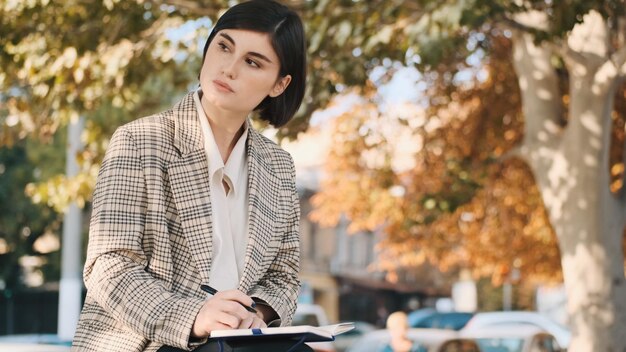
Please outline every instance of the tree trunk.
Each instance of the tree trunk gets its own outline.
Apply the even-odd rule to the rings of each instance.
[[[551,214],[550,218],[558,236],[566,289],[568,296],[568,309],[574,333],[574,337],[570,351],[625,351],[624,333],[626,326],[623,301],[626,297],[624,281],[623,255],[621,245],[623,229],[623,205],[610,191],[609,163],[608,159],[611,135],[610,115],[613,107],[614,83],[594,93],[592,87],[596,86],[594,67],[586,67],[585,75],[570,74],[571,95],[570,119],[563,141],[562,150],[566,164],[562,167],[571,187],[552,188],[552,192],[562,195],[564,202],[561,211]],[[545,188],[550,189],[550,185],[541,185]]]
[[[515,65],[522,93],[523,109],[527,124],[533,124],[535,128],[527,128],[522,152],[533,170],[560,246],[564,279],[568,300],[568,310],[574,337],[568,351],[581,352],[626,351],[626,283],[624,277],[624,256],[622,252],[622,237],[624,226],[624,202],[611,194],[609,187],[609,151],[611,135],[611,114],[616,86],[616,77],[606,74],[606,67],[596,54],[592,59],[575,62],[568,67],[570,75],[570,107],[567,127],[563,130],[546,128],[558,120],[556,104],[560,104],[559,96],[553,96],[555,73],[546,72],[550,56],[547,48],[534,46],[531,36],[520,34],[514,37]]]

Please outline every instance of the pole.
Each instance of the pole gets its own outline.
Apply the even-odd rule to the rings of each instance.
[[[512,286],[511,282],[507,280],[508,281],[503,284],[503,311],[508,311],[512,310]]]
[[[61,340],[71,340],[75,332],[82,303],[82,285],[81,239],[82,215],[81,211],[76,204],[72,203],[64,216],[62,237],[61,268],[61,277],[59,291],[58,318],[58,327],[57,332]],[[68,126],[68,140],[66,154],[66,176],[71,177],[76,176],[80,170],[76,160],[76,154],[82,147],[80,139],[85,119],[81,118],[71,120]]]

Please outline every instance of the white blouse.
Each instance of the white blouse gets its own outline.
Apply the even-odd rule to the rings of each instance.
[[[209,285],[219,291],[237,288],[244,268],[244,261],[248,238],[248,175],[246,145],[248,133],[248,127],[247,120],[244,126],[244,132],[237,142],[226,163],[224,164],[207,117],[202,107],[198,90],[193,94],[203,135],[205,151],[208,159],[210,190],[210,197],[212,209],[212,259]],[[224,186],[222,182],[228,184],[228,191]]]

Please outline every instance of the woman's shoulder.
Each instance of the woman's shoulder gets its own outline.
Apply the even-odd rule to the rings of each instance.
[[[262,154],[268,154],[268,156],[276,162],[282,164],[288,164],[293,165],[293,159],[290,153],[285,150],[274,141],[255,130],[251,129],[255,143],[258,148]]]
[[[174,145],[174,134],[175,128],[173,118],[166,112],[160,113],[140,118],[127,123],[117,128],[111,140],[108,150],[116,150],[119,152],[123,152],[128,149],[136,150],[141,155],[149,154],[156,157],[160,160],[167,160],[176,155],[176,151]]]
[[[128,136],[139,149],[143,147],[165,146],[173,144],[175,126],[172,114],[165,111],[153,115],[142,117],[127,123],[117,128],[116,134],[123,134]]]
[[[173,136],[175,128],[175,122],[170,110],[148,116],[139,118],[127,123],[119,128],[124,129],[130,133],[136,138],[158,138],[162,137]]]

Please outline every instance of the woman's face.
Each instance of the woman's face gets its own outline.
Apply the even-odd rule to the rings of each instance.
[[[279,59],[272,46],[268,34],[246,30],[232,29],[224,29],[217,33],[209,45],[201,71],[200,80],[204,100],[215,108],[231,112],[248,114],[267,96],[276,97],[282,93],[291,80],[291,76],[279,77],[280,65]]]

